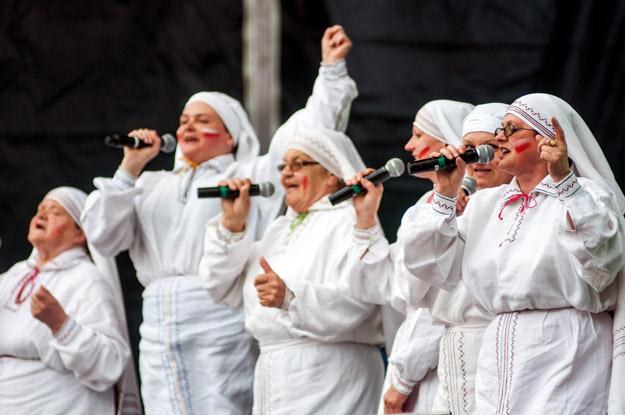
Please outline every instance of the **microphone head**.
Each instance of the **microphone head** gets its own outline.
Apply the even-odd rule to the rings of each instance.
[[[494,150],[492,146],[485,144],[476,147],[475,149],[478,155],[478,163],[486,164],[491,162],[493,160],[494,156]]]
[[[273,195],[275,190],[273,183],[269,182],[258,183],[259,189],[259,194],[264,197],[269,197]]]
[[[477,182],[475,178],[469,176],[465,176],[462,181],[461,188],[466,192],[464,193],[468,196],[474,194],[477,190]]]
[[[405,165],[404,163],[401,159],[397,158],[393,158],[393,159],[388,160],[384,166],[390,177],[398,177],[402,175],[404,173],[405,169]]]
[[[161,136],[162,141],[161,146],[161,152],[168,153],[170,153],[174,151],[176,147],[176,138],[171,134],[165,134]]]

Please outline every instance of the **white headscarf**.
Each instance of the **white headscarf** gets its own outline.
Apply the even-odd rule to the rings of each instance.
[[[464,118],[473,110],[474,106],[470,104],[462,102],[447,100],[435,100],[427,103],[418,110],[413,125],[422,130],[429,135],[447,144],[458,146],[462,144],[462,127]]]
[[[121,324],[120,329],[127,343],[130,344],[122,292],[115,260],[113,257],[104,257],[98,254],[96,250],[90,247],[90,254],[98,270],[105,278],[113,297],[117,320]],[[131,358],[118,383],[121,393],[118,400],[118,415],[141,413],[138,388],[133,360]],[[81,190],[72,187],[64,186],[55,188],[46,194],[45,199],[50,199],[55,201],[63,207],[78,226],[82,228],[81,215],[85,206],[87,194]]]
[[[344,180],[351,178],[364,169],[365,166],[358,152],[349,137],[342,133],[336,131],[324,129],[307,129],[298,131],[296,135],[289,142],[287,149],[294,149],[302,151],[318,162],[329,171],[336,176]]]
[[[462,137],[469,133],[478,132],[485,132],[494,134],[495,129],[501,127],[501,123],[508,107],[508,104],[498,103],[489,103],[485,104],[477,105],[469,115],[464,119],[462,131]]]
[[[50,191],[46,194],[45,198],[53,200],[60,204],[67,212],[77,225],[82,228],[82,223],[80,218],[86,202],[87,194],[79,189],[66,186],[58,187]]]
[[[252,159],[259,155],[260,145],[257,136],[250,123],[247,114],[238,100],[219,92],[209,92],[203,91],[195,94],[190,97],[185,106],[197,101],[202,102],[210,106],[219,116],[228,130],[233,139],[236,150],[234,157],[236,161],[244,161]],[[179,160],[182,156],[179,145],[176,151],[176,155],[175,170],[179,165]]]
[[[536,93],[523,96],[514,101],[505,112],[518,117],[529,125],[544,137],[555,138],[555,131],[551,123],[551,118],[555,117],[563,129],[569,157],[574,163],[574,168],[576,175],[589,178],[606,186],[612,193],[615,203],[621,215],[625,210],[625,197],[615,179],[612,171],[599,145],[586,124],[577,112],[567,103],[556,96],[540,93]]]

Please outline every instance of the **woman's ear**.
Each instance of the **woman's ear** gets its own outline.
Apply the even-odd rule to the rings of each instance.
[[[342,180],[330,172],[326,180],[326,184],[331,188],[338,189],[341,187]]]

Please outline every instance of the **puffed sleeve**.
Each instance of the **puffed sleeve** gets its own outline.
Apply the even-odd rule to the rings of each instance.
[[[420,308],[409,315],[398,331],[389,361],[389,365],[391,385],[402,394],[409,395],[416,384],[424,378],[429,371],[437,367],[440,340],[445,332],[445,327],[433,325],[428,310],[424,308]]]
[[[41,359],[50,366],[58,369],[62,368],[72,372],[81,383],[96,391],[103,391],[113,386],[119,379],[125,369],[130,357],[130,349],[122,334],[122,328],[120,323],[115,317],[114,302],[110,291],[103,278],[87,279],[84,274],[80,276],[88,281],[88,284],[82,284],[73,292],[74,298],[66,309],[68,318],[64,324],[50,340],[47,348],[41,351]],[[88,268],[82,267],[88,272]]]
[[[569,261],[578,277],[582,279],[596,291],[601,292],[614,281],[618,272],[625,264],[623,232],[623,218],[616,213],[610,194],[596,183],[584,178],[578,178],[571,172],[564,180],[555,185],[558,199],[562,202],[564,212],[560,221],[557,237],[560,243],[568,252]]]
[[[244,280],[244,269],[252,250],[252,242],[248,234],[244,232],[238,233],[232,233],[221,224],[219,216],[209,221],[206,226],[205,231],[203,254],[199,266],[199,276],[213,299],[217,302],[226,304],[233,308],[242,307],[242,288]]]
[[[405,213],[399,230],[397,243],[399,254],[403,259],[403,264],[406,272],[400,274],[407,278],[417,278],[434,287],[449,290],[453,289],[461,279],[462,256],[464,249],[464,242],[460,235],[458,220],[455,215],[455,200],[435,193],[431,204],[416,204]]]
[[[88,196],[81,220],[83,228],[92,247],[105,256],[116,256],[119,252],[129,249],[134,239],[136,222],[134,207],[134,200],[136,196],[142,193],[142,189],[135,187],[136,178],[119,168],[112,179],[100,178],[93,179],[97,189]]]

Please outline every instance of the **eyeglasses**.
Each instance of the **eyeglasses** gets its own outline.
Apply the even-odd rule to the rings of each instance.
[[[496,137],[499,133],[503,132],[503,133],[506,138],[509,137],[519,130],[523,130],[534,131],[536,134],[536,131],[532,129],[526,128],[517,127],[511,124],[509,124],[504,127],[496,128],[494,133]]]
[[[296,159],[292,161],[287,163],[286,162],[280,163],[277,167],[278,171],[281,172],[288,166],[291,171],[294,172],[301,170],[304,166],[312,165],[316,165],[320,162]]]

